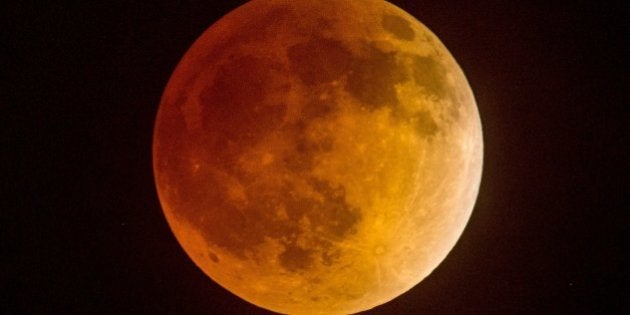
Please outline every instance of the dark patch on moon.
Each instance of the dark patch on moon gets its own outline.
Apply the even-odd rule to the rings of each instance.
[[[246,217],[235,204],[228,201],[226,197],[229,193],[227,185],[215,175],[209,172],[181,177],[176,185],[182,192],[179,204],[174,205],[175,215],[195,226],[205,239],[214,244],[227,249],[238,257],[244,258],[243,245],[248,240],[244,239],[247,235],[240,232],[247,228],[248,221]]]
[[[298,76],[303,83],[307,85],[312,85],[330,82],[339,78],[350,69],[350,62],[352,59],[351,53],[339,41],[321,38],[314,38],[306,42],[293,45],[288,48],[287,53],[291,68]]]
[[[360,101],[365,105],[371,108],[378,108],[384,106],[397,106],[399,102],[396,94],[395,85],[404,82],[407,78],[405,69],[400,65],[396,61],[394,53],[387,53],[382,51],[371,45],[367,45],[367,57],[363,58],[354,58],[352,61],[351,71],[348,76],[347,91]]]
[[[432,94],[440,98],[448,97],[448,94],[446,78],[446,71],[440,63],[433,58],[429,57],[413,56],[413,76],[415,83],[425,88],[427,92]]]
[[[215,263],[218,263],[219,262],[219,258],[218,257],[215,253],[211,252],[209,252],[208,255],[211,260]]]
[[[359,221],[361,217],[359,209],[351,207],[346,201],[346,194],[344,186],[340,186],[334,187],[331,183],[313,178],[309,178],[309,182],[314,189],[323,196],[324,202],[320,205],[318,205],[311,210],[308,217],[312,225],[321,228],[325,235],[340,239],[353,232],[353,228]]]
[[[340,258],[340,254],[337,250],[329,249],[321,254],[321,257],[323,265],[328,266],[332,265],[332,264]]]
[[[330,152],[333,147],[333,141],[332,137],[324,137],[315,141],[307,138],[301,137],[297,141],[295,148],[297,153],[303,155],[307,155],[311,156],[314,154],[324,152]]]
[[[314,161],[312,156],[308,155],[308,151],[304,149],[307,147],[303,144],[296,144],[296,150],[303,150],[297,152],[294,154],[290,154],[282,159],[288,170],[295,172],[299,172],[303,170],[312,168],[314,165]]]
[[[287,270],[293,272],[300,270],[306,269],[312,266],[313,262],[313,251],[311,250],[305,249],[292,243],[288,243],[290,244],[285,244],[285,249],[278,257],[281,265]]]
[[[336,22],[336,19],[333,19],[321,17],[317,19],[316,25],[317,25],[316,29],[321,32],[323,30],[331,30],[333,26]]]
[[[243,56],[232,59],[220,66],[213,82],[203,88],[199,96],[199,102],[202,108],[202,129],[212,131],[206,135],[199,147],[211,145],[213,154],[218,158],[227,158],[226,154],[236,155],[241,148],[250,146],[258,141],[261,135],[277,128],[282,121],[287,110],[286,104],[269,103],[265,102],[265,95],[272,93],[278,88],[277,83],[273,81],[274,72],[281,71],[281,66],[271,61],[252,56]]]
[[[320,194],[319,198],[296,195],[289,185],[287,189],[286,198],[286,210],[290,222],[299,222],[304,219],[308,220],[311,230],[304,233],[314,244],[313,248],[323,250],[320,254],[325,264],[330,265],[340,257],[334,251],[329,239],[340,240],[356,232],[356,225],[361,221],[361,214],[360,210],[349,205],[345,199],[345,190],[343,186],[333,187],[329,182],[316,179],[312,177],[307,177],[308,182],[315,191]],[[308,268],[314,262],[314,250],[301,249],[297,242],[300,234],[296,234],[284,240],[285,250],[278,256],[283,267],[290,271]]]
[[[267,33],[269,33],[269,27],[275,25],[290,23],[291,16],[293,12],[289,5],[279,5],[257,19],[248,20],[247,23],[239,23],[235,25],[235,28],[226,39],[216,41],[207,51],[201,51],[201,56],[200,60],[195,62],[195,67],[189,67],[190,70],[184,72],[186,75],[183,86],[187,87],[197,80],[202,72],[213,67],[217,60],[223,60],[232,48],[248,43],[259,40]],[[199,52],[198,46],[193,46],[189,53],[195,50]],[[177,72],[182,74],[182,71]]]
[[[309,120],[317,119],[326,118],[332,114],[337,109],[338,105],[334,100],[330,99],[326,99],[324,100],[318,100],[310,102],[303,107],[301,113],[301,119],[311,121]]]
[[[384,15],[381,23],[384,29],[388,32],[392,34],[399,39],[407,41],[412,41],[415,37],[415,33],[410,24],[407,20],[399,16],[395,15]]]
[[[420,134],[426,136],[431,136],[435,135],[438,131],[438,126],[428,111],[418,111],[412,118],[416,131]]]

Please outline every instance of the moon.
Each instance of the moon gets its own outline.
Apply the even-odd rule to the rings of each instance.
[[[294,314],[347,314],[367,310],[392,300],[416,285],[441,263],[460,237],[471,214],[478,192],[482,168],[482,135],[480,119],[474,97],[463,72],[440,40],[424,25],[398,7],[380,0],[253,0],[231,12],[207,29],[185,54],[167,84],[156,117],[153,144],[154,176],[163,212],[177,240],[196,265],[214,281],[246,301],[275,312]]]

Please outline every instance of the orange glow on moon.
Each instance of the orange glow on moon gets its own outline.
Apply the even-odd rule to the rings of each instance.
[[[481,125],[473,95],[461,69],[439,39],[412,16],[384,1],[356,0],[253,0],[228,14],[205,31],[181,60],[164,91],[156,121],[153,148],[155,178],[162,207],[175,236],[191,259],[214,281],[250,303],[281,313],[302,314],[346,314],[367,310],[391,300],[420,282],[443,260],[459,238],[471,214],[478,191],[482,167],[482,140]]]

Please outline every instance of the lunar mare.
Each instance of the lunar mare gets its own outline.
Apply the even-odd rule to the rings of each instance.
[[[391,4],[376,0],[253,0],[228,14],[205,31],[181,60],[164,91],[155,124],[153,151],[155,180],[163,210],[171,229],[190,258],[214,281],[245,300],[272,311],[294,314],[346,314],[367,310],[395,298],[421,281],[443,260],[459,238],[471,214],[478,191],[482,165],[482,133],[476,104],[463,72],[438,38],[412,16]]]

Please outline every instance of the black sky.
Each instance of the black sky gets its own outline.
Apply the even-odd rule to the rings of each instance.
[[[238,299],[208,279],[181,250],[163,217],[153,182],[151,160],[152,129],[161,94],[175,66],[192,42],[212,23],[244,1],[120,1],[35,4],[29,1],[9,1],[0,5],[2,39],[1,146],[2,175],[0,313],[85,313],[268,314]],[[541,5],[511,1],[394,1],[429,27],[447,46],[465,72],[475,94],[483,124],[485,148],[484,172],[478,201],[466,231],[447,259],[422,283],[398,299],[374,310],[369,314],[472,313],[536,314],[541,313],[628,313],[628,267],[622,233],[628,232],[628,114],[627,46],[629,16],[622,5],[603,5],[596,1],[578,1]]]

